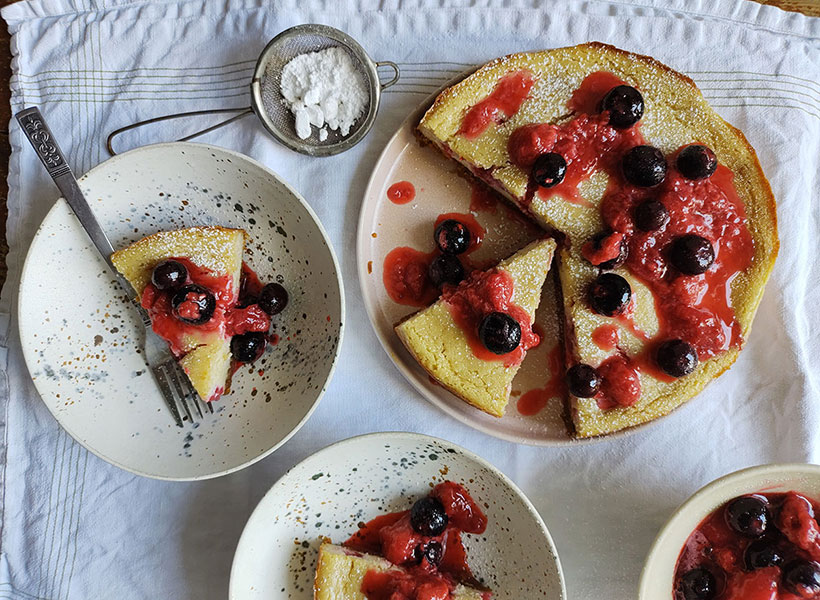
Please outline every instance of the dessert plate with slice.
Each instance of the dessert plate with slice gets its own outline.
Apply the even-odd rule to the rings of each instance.
[[[694,396],[732,365],[747,338],[779,246],[774,198],[754,152],[743,135],[715,114],[691,80],[652,59],[597,42],[573,47],[511,55],[488,63],[424,103],[391,140],[373,173],[362,208],[358,243],[360,279],[371,322],[393,361],[425,397],[467,423],[505,439],[547,446],[624,432],[664,416]],[[485,284],[499,279],[509,261],[520,262],[529,242],[550,235],[557,241],[555,265],[533,262],[503,284]],[[524,298],[536,293],[545,269],[549,269],[534,321]],[[476,385],[485,398],[476,400]]]
[[[240,538],[231,572],[229,596],[232,600],[271,599],[312,600],[365,600],[369,598],[438,598],[449,600],[476,600],[534,598],[561,600],[566,596],[560,564],[552,539],[538,513],[519,489],[490,463],[464,449],[442,440],[414,433],[376,433],[344,440],[321,450],[294,467],[273,486],[253,512]]]
[[[19,326],[24,356],[35,386],[55,418],[76,440],[103,459],[137,474],[166,479],[200,479],[226,474],[253,463],[282,445],[312,414],[333,372],[342,335],[343,297],[336,259],[320,223],[308,205],[270,170],[242,155],[206,145],[177,143],[144,147],[115,157],[90,171],[79,183],[116,250],[111,260],[138,292],[156,333],[166,340],[202,399],[211,402],[215,413],[182,428],[176,426],[140,354],[143,324],[65,202],[59,199],[44,220],[33,241],[24,266],[19,298]]]

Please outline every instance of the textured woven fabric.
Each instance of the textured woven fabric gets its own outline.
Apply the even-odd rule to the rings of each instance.
[[[13,35],[12,109],[39,104],[59,139],[65,140],[74,171],[83,172],[105,159],[104,134],[131,121],[176,111],[248,105],[248,80],[258,54],[270,38],[284,28],[303,22],[328,23],[356,37],[374,58],[397,61],[405,77],[385,94],[376,126],[365,141],[346,154],[317,161],[291,152],[267,137],[251,117],[201,139],[248,154],[278,172],[308,200],[324,223],[341,262],[347,296],[347,333],[335,379],[311,420],[286,446],[250,469],[214,481],[179,484],[133,477],[88,453],[59,427],[37,395],[22,359],[14,314],[22,262],[35,230],[58,194],[12,122],[8,209],[9,273],[0,304],[0,518],[0,599],[225,598],[233,551],[247,517],[268,487],[294,463],[333,441],[369,431],[413,430],[449,439],[488,458],[520,485],[541,513],[558,546],[571,598],[634,599],[641,567],[655,533],[676,507],[705,482],[741,467],[775,461],[820,460],[820,318],[820,264],[816,259],[820,230],[820,146],[820,21],[746,1],[672,0],[668,2],[500,2],[195,0],[188,1],[32,0],[2,9]],[[381,349],[364,312],[356,274],[355,226],[368,172],[391,134],[425,96],[466,67],[510,52],[580,43],[596,39],[652,56],[692,76],[721,115],[743,130],[756,148],[777,197],[782,249],[747,346],[731,371],[671,417],[634,435],[581,447],[542,450],[495,440],[449,418],[418,396]],[[131,145],[174,139],[184,126],[168,124],[131,137]]]

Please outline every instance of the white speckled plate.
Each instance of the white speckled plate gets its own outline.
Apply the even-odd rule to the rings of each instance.
[[[257,461],[284,443],[311,416],[332,374],[341,343],[343,312],[342,286],[334,253],[316,215],[299,195],[265,167],[242,155],[207,145],[175,143],[145,147],[114,157],[90,171],[79,183],[116,249],[157,231],[196,225],[220,225],[245,229],[250,237],[244,258],[264,281],[281,281],[290,294],[290,304],[273,322],[281,341],[252,366],[240,369],[233,378],[232,392],[215,403],[216,412],[196,427],[176,428],[140,353],[142,324],[136,312],[125,302],[113,278],[63,199],[57,201],[40,226],[25,260],[19,297],[19,329],[26,363],[40,395],[57,420],[79,442],[105,460],[137,474],[166,479],[201,479],[229,473]]]
[[[518,411],[518,400],[529,391],[543,389],[552,376],[550,356],[559,345],[558,312],[550,282],[545,289],[535,321],[545,335],[541,345],[528,353],[513,383],[512,397],[503,418],[496,418],[468,405],[434,382],[405,349],[393,331],[394,325],[417,308],[398,304],[389,297],[383,282],[383,261],[394,247],[407,246],[426,252],[434,250],[433,231],[435,219],[442,213],[470,213],[486,231],[484,242],[471,257],[475,263],[491,265],[515,252],[543,233],[504,203],[482,209],[471,208],[473,183],[463,176],[457,166],[433,147],[419,143],[414,130],[424,111],[432,102],[435,95],[427,99],[402,125],[387,145],[373,170],[365,195],[360,214],[357,244],[358,270],[365,304],[371,323],[385,350],[402,373],[426,399],[461,421],[490,435],[518,443],[547,446],[559,446],[589,442],[576,440],[570,436],[564,420],[562,399],[555,395],[538,414],[525,415]],[[411,203],[395,204],[387,199],[387,189],[398,181],[408,181],[414,185],[417,195]]]
[[[318,452],[294,467],[273,486],[256,508],[243,531],[233,562],[229,595],[232,600],[310,600],[320,537],[329,537],[336,543],[343,542],[358,529],[357,524],[388,512],[408,509],[418,498],[428,493],[431,485],[447,479],[463,484],[486,512],[489,524],[484,535],[464,535],[469,563],[475,575],[491,588],[494,600],[516,600],[536,598],[547,600],[563,600],[566,596],[560,562],[548,530],[530,502],[510,480],[485,460],[454,444],[424,435],[408,433],[375,433],[342,441]]]

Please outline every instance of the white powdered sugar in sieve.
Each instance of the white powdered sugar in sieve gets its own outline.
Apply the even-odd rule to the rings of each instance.
[[[361,117],[368,105],[369,99],[367,83],[345,50],[336,46],[322,50],[298,55],[287,63],[281,72],[280,89],[284,103],[294,115],[296,133],[301,140],[311,136],[312,126],[319,128],[319,141],[327,139],[328,129],[337,130],[341,136],[347,136],[357,119]]]

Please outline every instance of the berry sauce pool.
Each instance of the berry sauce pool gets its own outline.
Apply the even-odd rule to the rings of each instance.
[[[684,588],[686,575],[696,569],[704,569],[713,576],[714,590],[710,600],[797,600],[807,598],[820,598],[820,593],[801,595],[793,593],[785,573],[796,561],[820,561],[820,528],[815,517],[820,505],[797,492],[792,491],[784,493],[761,493],[752,495],[765,501],[770,515],[765,532],[758,538],[745,537],[730,527],[727,517],[727,507],[732,501],[720,507],[703,520],[688,538],[678,558],[675,572],[673,600],[690,600]],[[752,551],[761,546],[764,552],[774,551],[779,559],[766,561],[778,564],[746,564],[753,544]]]
[[[392,249],[384,258],[382,280],[389,297],[396,303],[420,308],[429,306],[439,297],[440,291],[430,280],[428,272],[431,263],[441,252],[437,247],[431,252],[424,252],[410,247],[403,246]],[[479,248],[487,231],[470,213],[441,213],[437,218],[431,230],[431,239],[433,238],[432,231],[445,220],[454,219],[465,225],[471,233],[469,249],[458,257],[467,271],[474,268],[467,256]]]
[[[399,181],[390,186],[387,191],[387,196],[389,200],[395,204],[406,204],[415,199],[416,193],[415,188],[411,182],[407,181]]]
[[[519,414],[526,416],[533,416],[543,410],[551,399],[563,399],[566,393],[566,389],[564,369],[564,352],[561,344],[557,344],[549,353],[547,359],[547,371],[552,374],[544,387],[532,389],[521,395],[516,404]]]

